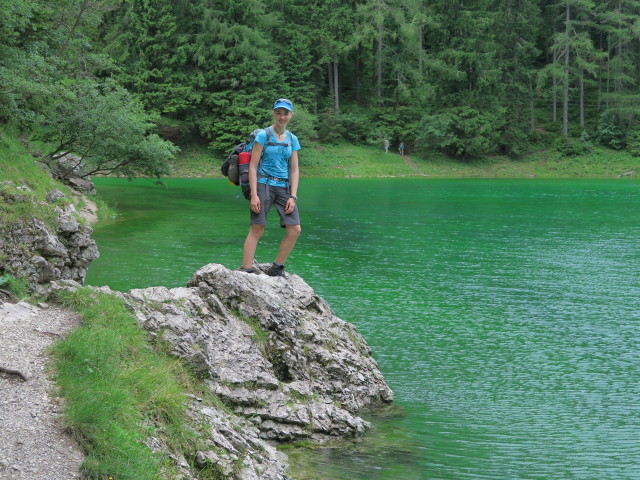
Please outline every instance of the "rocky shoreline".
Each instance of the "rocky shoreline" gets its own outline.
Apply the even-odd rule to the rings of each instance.
[[[171,354],[184,360],[228,409],[222,410],[193,397],[188,404],[194,422],[206,422],[211,435],[203,439],[210,449],[194,452],[196,458],[219,466],[229,476],[239,462],[244,466],[232,478],[245,479],[288,479],[286,456],[275,449],[277,444],[303,440],[322,442],[359,435],[371,426],[358,413],[391,403],[394,395],[387,385],[369,348],[354,326],[336,317],[327,303],[299,276],[274,277],[238,272],[217,264],[209,264],[197,271],[186,287],[171,288],[155,287],[119,292],[102,287],[95,290],[121,298],[134,314],[141,326],[149,332],[150,340],[168,345]],[[198,478],[185,459],[173,458],[184,479],[194,480]],[[79,288],[75,282],[62,281],[52,284],[54,290]],[[148,446],[164,454],[160,439],[149,438]]]
[[[337,317],[326,302],[299,276],[272,277],[230,270],[216,263],[201,267],[185,287],[171,289],[160,286],[121,292],[102,287],[92,289],[121,298],[153,342],[167,345],[170,353],[186,363],[214,396],[222,401],[224,409],[192,396],[185,396],[190,417],[200,427],[204,448],[189,454],[197,465],[216,464],[227,478],[247,480],[288,480],[286,455],[275,449],[278,444],[303,440],[321,442],[360,435],[370,426],[359,413],[391,403],[394,399],[367,345],[354,326]],[[21,302],[17,305],[0,300],[0,367],[0,386],[4,394],[0,412],[3,453],[0,457],[1,478],[34,480],[51,476],[50,464],[70,472],[60,478],[75,478],[82,459],[77,450],[58,447],[72,443],[59,422],[60,401],[52,395],[46,346],[54,341],[43,330],[57,338],[78,324],[78,314],[42,303],[38,306]],[[0,273],[28,278],[30,291],[37,293],[40,303],[56,290],[81,288],[90,262],[99,255],[89,224],[64,194],[54,189],[43,203],[55,213],[54,229],[36,218],[18,221],[0,235]],[[148,448],[169,459],[184,480],[198,480],[198,471],[184,458],[177,457],[160,439],[150,436],[146,441]],[[12,203],[33,202],[27,187],[5,182],[0,185],[1,200]],[[23,415],[25,398],[21,393],[38,382],[48,387],[40,393],[42,412]],[[25,381],[6,372],[26,364]],[[47,430],[32,421],[46,418]],[[37,454],[39,467],[35,467],[31,453]],[[42,335],[50,342],[44,345]]]

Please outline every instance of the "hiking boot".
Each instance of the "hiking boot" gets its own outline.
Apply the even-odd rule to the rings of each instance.
[[[274,263],[269,268],[266,273],[270,276],[280,276],[284,277],[284,265],[278,265]]]
[[[256,269],[252,267],[248,268],[241,267],[237,270],[244,273],[256,274],[258,273]]]

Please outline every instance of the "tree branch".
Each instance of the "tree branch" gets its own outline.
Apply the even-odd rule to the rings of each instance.
[[[59,49],[56,55],[59,57],[67,47],[69,42],[73,36],[84,14],[84,12],[88,5],[89,1],[84,1],[80,6],[80,10],[77,16],[73,25],[69,30],[68,34],[63,43]]]

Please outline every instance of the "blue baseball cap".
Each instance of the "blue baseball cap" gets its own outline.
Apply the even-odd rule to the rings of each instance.
[[[293,106],[291,101],[287,99],[281,98],[275,101],[273,109],[283,108],[287,110],[292,111],[293,110]]]

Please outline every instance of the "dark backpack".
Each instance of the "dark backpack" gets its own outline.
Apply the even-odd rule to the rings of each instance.
[[[280,143],[275,143],[271,141],[271,133],[268,127],[254,130],[249,134],[246,142],[242,142],[234,147],[221,166],[221,173],[229,179],[229,182],[235,186],[240,186],[245,199],[250,200],[251,196],[248,174],[249,164],[240,164],[239,159],[240,153],[245,152],[251,153],[257,135],[261,130],[265,130],[267,134],[267,142],[265,146],[274,145],[283,145]],[[283,146],[291,146],[291,139],[290,141]]]
[[[235,146],[229,154],[221,166],[221,173],[229,179],[230,183],[236,186],[240,185],[239,171],[238,162],[240,153],[246,151],[250,153],[256,136],[262,129],[256,129],[250,133],[246,141]]]

